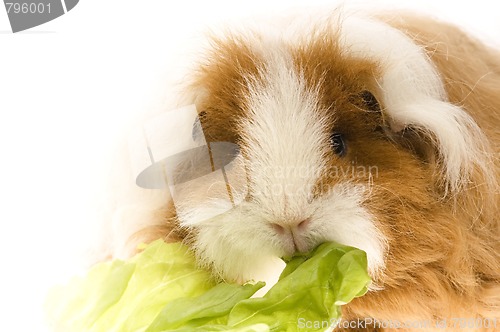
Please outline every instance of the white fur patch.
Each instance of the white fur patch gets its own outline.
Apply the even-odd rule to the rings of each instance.
[[[283,268],[283,264],[279,259],[281,254],[273,242],[273,237],[267,225],[265,220],[259,212],[258,205],[244,202],[234,209],[227,212],[196,226],[199,233],[196,239],[195,247],[199,262],[203,265],[212,267],[219,276],[227,280],[243,282],[250,280],[266,280],[269,276],[269,271],[275,270],[277,266]]]
[[[329,241],[333,241],[364,250],[366,252],[368,260],[368,269],[372,276],[376,276],[380,270],[384,265],[384,255],[386,251],[386,240],[382,233],[378,230],[374,222],[374,216],[369,213],[367,209],[363,207],[363,202],[369,194],[368,187],[364,185],[345,182],[334,186],[326,196],[322,197],[318,203],[318,208],[315,213],[315,228],[312,230],[314,239],[319,239],[323,242]]]
[[[326,124],[319,111],[317,91],[308,91],[303,78],[295,72],[291,56],[284,48],[280,48],[278,39],[262,53],[267,62],[263,75],[264,82],[251,82],[247,121],[241,122],[240,129],[243,134],[243,143],[247,152],[247,164],[251,180],[251,193],[272,221],[289,219],[308,218],[304,214],[309,194],[325,164]]]

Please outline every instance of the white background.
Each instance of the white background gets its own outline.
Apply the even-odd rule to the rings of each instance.
[[[5,11],[0,10],[0,331],[43,331],[41,304],[48,286],[61,281],[82,269],[82,251],[93,242],[96,206],[95,200],[100,190],[100,180],[110,149],[119,129],[135,114],[153,108],[161,108],[170,91],[168,84],[179,59],[193,45],[191,37],[206,27],[257,14],[280,15],[296,7],[321,4],[333,8],[336,1],[289,1],[247,1],[241,4],[236,1],[165,1],[82,0],[73,10],[56,20],[22,33],[12,34]],[[479,0],[463,2],[452,0],[399,1],[369,1],[371,7],[392,8],[418,8],[427,13],[459,23],[491,43],[500,45],[500,12],[493,1]],[[360,0],[346,4],[364,4]]]

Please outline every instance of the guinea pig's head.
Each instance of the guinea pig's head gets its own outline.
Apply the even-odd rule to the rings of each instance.
[[[332,24],[303,33],[302,37],[268,36],[256,33],[217,39],[200,67],[190,88],[200,115],[202,129],[207,142],[230,142],[239,146],[239,152],[234,161],[246,186],[238,203],[230,208],[212,197],[207,187],[192,189],[198,198],[179,218],[180,226],[190,229],[194,249],[202,263],[209,266],[224,279],[247,280],[253,278],[256,270],[263,269],[277,258],[311,250],[321,242],[332,241],[362,249],[367,253],[369,271],[376,281],[384,276],[388,268],[400,270],[449,250],[446,244],[453,230],[437,221],[450,214],[442,198],[459,187],[467,170],[467,157],[460,144],[467,134],[462,127],[471,125],[466,114],[445,101],[437,72],[422,51],[400,32],[382,24],[370,21],[355,24],[346,20],[341,28]],[[379,37],[372,35],[381,29],[385,31],[384,48]],[[457,147],[449,145],[449,135],[454,133]],[[219,208],[221,213],[212,216]]]

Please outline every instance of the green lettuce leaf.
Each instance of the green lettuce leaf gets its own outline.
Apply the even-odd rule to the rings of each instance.
[[[366,293],[370,280],[366,270],[367,264],[365,252],[357,249],[332,243],[322,244],[311,253],[290,259],[278,282],[262,298],[250,298],[264,283],[239,285],[226,283],[216,283],[208,272],[197,267],[192,253],[184,246],[178,243],[167,244],[159,240],[145,247],[144,251],[127,261],[117,261],[100,264],[91,269],[86,277],[72,279],[68,285],[55,288],[48,297],[47,306],[49,317],[57,331],[127,332],[194,331],[227,331],[240,332],[289,331],[323,331],[326,324],[334,323],[340,316],[340,306]]]

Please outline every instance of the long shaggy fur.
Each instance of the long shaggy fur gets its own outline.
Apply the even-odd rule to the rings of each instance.
[[[477,325],[476,331],[500,331],[500,243],[499,198],[500,160],[500,54],[451,25],[413,16],[361,18],[336,14],[315,24],[302,27],[296,34],[285,31],[235,33],[213,39],[212,45],[192,74],[184,99],[197,106],[206,140],[210,142],[224,141],[239,144],[242,153],[236,158],[248,181],[249,192],[244,201],[230,211],[206,192],[199,191],[208,199],[191,202],[185,215],[202,214],[204,209],[221,209],[221,215],[193,225],[187,217],[179,218],[172,203],[160,205],[156,202],[134,235],[127,233],[128,245],[161,238],[171,241],[184,241],[191,245],[201,265],[211,269],[219,277],[240,282],[265,276],[279,257],[297,250],[306,251],[324,241],[335,241],[359,247],[367,252],[373,284],[369,293],[344,307],[344,320],[430,321],[427,331],[447,319],[447,331],[460,330],[454,318],[497,320],[497,328]],[[348,151],[342,157],[333,153],[329,141],[331,132],[343,133]],[[372,324],[363,330],[392,330]],[[287,169],[306,169],[306,173],[282,173]],[[269,188],[288,188],[278,193],[270,193]],[[367,98],[367,90],[377,99]]]

